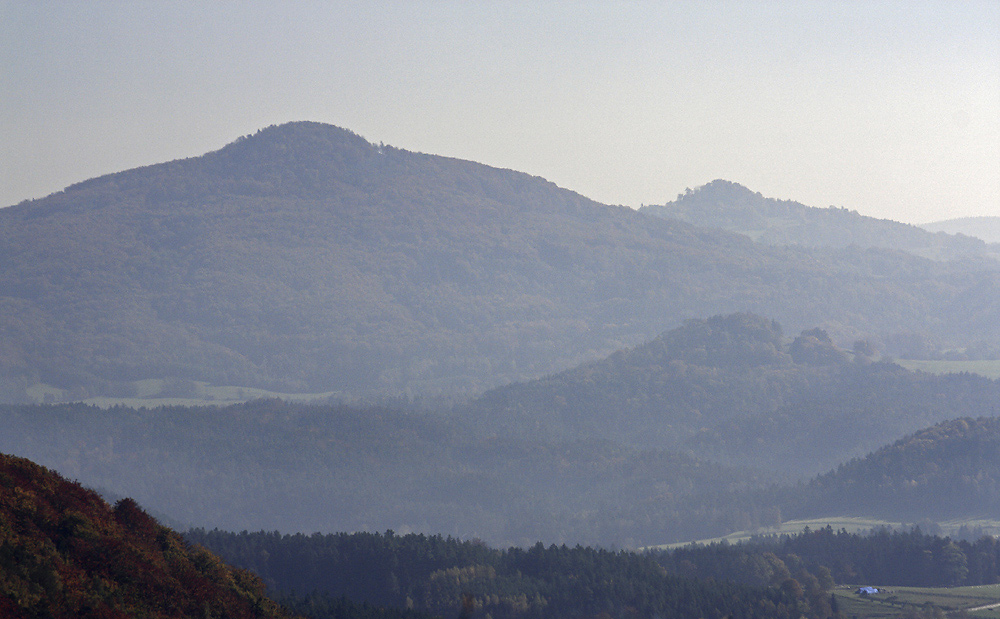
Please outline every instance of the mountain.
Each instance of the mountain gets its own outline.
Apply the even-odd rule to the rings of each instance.
[[[461,417],[476,421],[483,430],[529,435],[547,434],[576,440],[598,437],[634,446],[678,449],[735,466],[751,466],[801,477],[816,474],[884,445],[904,434],[959,415],[975,416],[1000,413],[1000,382],[969,374],[933,375],[910,371],[888,361],[874,361],[861,352],[841,352],[822,329],[808,329],[793,338],[784,336],[780,323],[745,312],[690,321],[644,344],[597,361],[539,379],[495,388],[459,410]],[[866,342],[859,342],[859,351],[866,351]]]
[[[794,201],[767,198],[736,183],[723,180],[715,180],[703,186],[679,195],[675,201],[660,206],[650,205],[640,208],[642,212],[658,217],[683,221],[699,226],[725,230],[749,236],[757,242],[769,245],[797,245],[805,247],[849,247],[894,249],[935,260],[951,260],[985,256],[995,260],[1000,259],[1000,245],[990,245],[986,241],[996,243],[997,239],[983,237],[969,232],[970,226],[921,227],[861,215],[855,211],[833,207],[825,209],[810,207]],[[942,230],[950,234],[931,234],[928,230],[936,232]]]
[[[0,210],[0,398],[7,401],[76,400],[98,395],[133,397],[142,379],[167,379],[171,389],[196,381],[293,392],[331,392],[346,400],[383,395],[475,393],[499,384],[545,375],[647,340],[686,319],[742,310],[772,316],[794,329],[820,324],[839,342],[867,334],[915,333],[958,347],[983,339],[1000,346],[996,299],[1000,297],[1000,274],[985,262],[937,263],[897,252],[851,248],[826,251],[759,245],[742,236],[649,217],[626,208],[601,205],[535,176],[373,144],[346,130],[316,123],[294,123],[268,128],[200,157],[140,168],[85,181],[53,195]]]
[[[980,239],[989,243],[1000,243],[1000,217],[974,217],[960,218],[923,224],[921,227],[929,232],[944,233],[951,235],[963,235]]]
[[[264,584],[249,572],[231,568],[203,548],[190,545],[180,535],[158,524],[129,499],[123,499],[111,508],[97,494],[27,460],[0,454],[0,616],[12,619],[35,617],[167,617],[221,616],[235,618],[273,618],[289,616],[263,594]]]

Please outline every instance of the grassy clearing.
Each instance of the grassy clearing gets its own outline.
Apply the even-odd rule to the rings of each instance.
[[[909,530],[914,524],[863,517],[835,516],[786,521],[777,527],[769,527],[746,531],[739,531],[720,537],[653,546],[649,549],[669,549],[681,547],[695,543],[705,545],[725,541],[731,543],[749,541],[752,537],[760,535],[780,535],[784,534],[795,535],[800,533],[807,527],[814,530],[831,527],[836,531],[843,529],[851,533],[866,533],[875,528],[885,527],[896,529]],[[941,530],[940,534],[944,536],[953,536],[964,526],[973,529],[977,527],[981,528],[984,534],[1000,535],[1000,520],[980,518],[956,519],[937,523]]]
[[[879,587],[880,593],[867,596],[856,594],[857,585],[839,587],[833,592],[836,597],[841,614],[848,617],[855,616],[861,619],[874,619],[900,616],[907,607],[922,607],[931,604],[947,612],[973,609],[1000,603],[1000,585],[949,588]],[[969,617],[1000,618],[1000,608],[991,608],[969,612]]]
[[[960,361],[938,360],[916,360],[896,359],[895,362],[908,369],[935,374],[959,373],[964,372],[982,375],[992,379],[1000,378],[1000,360],[974,360]]]
[[[130,397],[95,397],[83,399],[84,403],[106,408],[118,405],[136,408],[140,407],[226,405],[264,398],[278,398],[289,401],[304,402],[324,400],[345,394],[337,392],[311,393],[285,393],[256,388],[232,386],[217,386],[201,381],[169,381],[162,379],[144,379],[132,383],[134,395]],[[71,394],[62,389],[39,383],[26,390],[34,402],[56,402],[72,400]]]
[[[189,406],[226,405],[264,398],[278,398],[284,400],[298,402],[307,402],[323,400],[336,396],[339,392],[311,393],[284,393],[255,388],[228,386],[213,386],[206,383],[196,382],[197,390],[193,393],[180,396],[163,396],[161,389],[148,386],[162,381],[157,378],[136,383],[147,383],[146,389],[140,388],[137,397],[127,398],[96,397],[84,400],[84,402],[104,408],[119,405],[136,408],[141,407],[153,408],[160,406]]]

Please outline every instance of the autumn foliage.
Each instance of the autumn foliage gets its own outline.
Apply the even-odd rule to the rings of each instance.
[[[114,619],[132,617],[170,618],[175,617],[285,617],[283,610],[264,596],[263,582],[247,571],[231,568],[203,548],[192,546],[171,530],[159,524],[130,499],[122,499],[113,508],[93,492],[27,460],[0,454],[0,616],[13,618],[42,616],[55,618],[88,617]]]

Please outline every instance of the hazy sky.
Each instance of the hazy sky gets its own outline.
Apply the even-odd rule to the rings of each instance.
[[[277,2],[0,1],[0,206],[40,197],[92,176],[204,153],[266,126],[294,120],[316,120],[348,128],[371,140],[411,150],[463,158],[535,174],[602,202],[634,206],[665,203],[681,192],[721,177],[767,195],[816,206],[843,206],[865,214],[915,223],[971,215],[1000,215],[1000,1],[890,2],[851,1],[725,2]]]

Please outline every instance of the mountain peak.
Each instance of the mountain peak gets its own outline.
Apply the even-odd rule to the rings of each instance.
[[[217,153],[255,149],[263,150],[269,154],[273,154],[290,149],[303,149],[313,153],[332,152],[345,149],[354,149],[375,151],[376,147],[362,137],[348,129],[328,124],[311,121],[294,121],[278,125],[272,125],[259,129],[256,133],[238,138],[218,151]]]
[[[837,207],[815,208],[793,201],[768,198],[737,183],[718,179],[679,195],[676,200],[661,206],[652,205],[643,207],[640,211],[660,218],[680,220],[703,228],[715,228],[745,235],[759,243],[768,245],[837,248],[855,247],[901,250],[927,259],[938,260],[996,257],[996,252],[989,249],[984,242],[974,238],[931,234],[917,226],[862,215],[855,211]]]
[[[716,179],[706,184],[698,187],[693,190],[688,190],[683,194],[679,194],[677,200],[679,202],[686,199],[690,199],[694,196],[711,196],[714,198],[744,198],[752,196],[761,197],[761,193],[751,191],[750,189],[738,183],[722,179]]]

